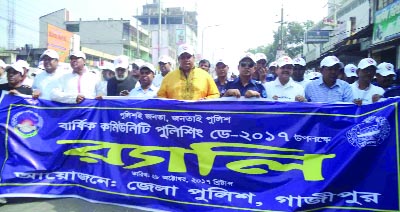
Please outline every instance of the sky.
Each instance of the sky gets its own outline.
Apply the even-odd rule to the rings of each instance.
[[[284,21],[295,21],[302,22],[307,20],[320,21],[327,15],[327,0],[233,0],[161,0],[162,7],[185,7],[185,10],[196,10],[198,13],[198,42],[197,51],[199,54],[204,46],[204,56],[211,60],[216,60],[224,55],[230,55],[230,58],[238,57],[243,54],[246,50],[271,43],[273,39],[273,31],[277,31],[279,24],[275,22],[280,21],[281,6],[283,5],[284,9]],[[31,43],[38,42],[38,36],[34,33],[39,31],[39,25],[38,18],[44,15],[60,9],[65,8],[70,11],[70,20],[76,20],[82,17],[82,20],[93,20],[98,18],[105,19],[110,18],[119,19],[121,18],[128,19],[136,14],[138,7],[140,11],[143,4],[153,2],[153,0],[114,0],[110,1],[100,0],[37,0],[33,1],[29,0],[16,0],[16,22],[20,31],[24,31],[23,36],[16,37],[17,40],[26,43],[31,39]],[[0,8],[0,22],[1,46],[5,41],[3,30],[6,30],[7,8],[2,6]],[[7,5],[7,0],[0,0],[0,5]],[[201,38],[204,33],[204,39]]]

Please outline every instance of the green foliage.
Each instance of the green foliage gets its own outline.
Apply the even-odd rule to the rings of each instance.
[[[310,20],[302,23],[296,22],[290,22],[283,25],[283,49],[289,56],[293,58],[302,53],[303,44],[304,40],[304,34],[306,30],[312,28],[314,22]],[[278,30],[273,32],[273,42],[264,46],[260,46],[254,49],[250,49],[249,52],[256,53],[260,52],[265,54],[270,62],[276,60],[276,53],[279,46],[279,41],[281,33],[281,30],[279,26]]]

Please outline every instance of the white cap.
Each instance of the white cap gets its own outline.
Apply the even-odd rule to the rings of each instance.
[[[355,77],[353,76],[357,77],[358,76],[356,72],[358,68],[353,64],[347,64],[344,68],[344,72],[347,77]]]
[[[376,69],[377,64],[375,60],[371,58],[366,58],[362,59],[359,63],[358,66],[359,69],[364,69],[370,66],[374,66]]]
[[[9,69],[13,69],[19,72],[20,72],[23,76],[25,72],[22,66],[17,62],[15,63],[13,63],[13,64],[6,67],[5,69],[6,73]]]
[[[4,69],[5,67],[6,69],[7,65],[4,61],[0,59],[0,67]]]
[[[257,61],[255,58],[254,54],[248,52],[246,53],[240,57],[240,58],[239,62],[246,58],[250,58],[255,64]]]
[[[277,67],[278,65],[276,61],[274,61],[269,64],[269,68],[272,67]]]
[[[306,66],[306,63],[304,59],[300,57],[293,59],[293,64],[295,65]]]
[[[28,69],[30,68],[30,65],[24,60],[17,60],[17,62],[16,62],[20,67]]]
[[[321,68],[325,66],[325,67],[329,67],[333,66],[337,64],[339,64],[342,69],[344,66],[342,62],[340,62],[340,60],[335,56],[327,56],[321,61],[320,66]]]
[[[172,60],[173,62],[172,58],[167,55],[161,55],[158,61],[159,62],[165,63],[169,63],[172,64]]]
[[[146,68],[150,69],[154,74],[155,72],[155,66],[154,68],[153,64],[146,62],[141,66],[140,66],[139,70],[143,69],[141,68]]]
[[[286,56],[284,56],[280,57],[277,61],[276,60],[278,67],[281,67],[285,65],[294,65],[293,61],[290,57]]]
[[[55,59],[59,60],[59,55],[56,51],[51,49],[47,49],[47,51],[46,49],[40,57],[41,60],[45,55],[46,55],[53,59]]]
[[[86,60],[86,55],[81,51],[74,51],[73,53],[72,51],[69,57],[70,59],[73,55],[74,56],[78,58],[82,58]]]
[[[227,63],[225,59],[224,58],[220,58],[216,60],[215,65],[219,64],[217,63],[222,63],[226,65],[227,65]]]
[[[267,58],[265,54],[263,53],[257,53],[256,52],[255,57],[256,62],[263,59],[267,61]]]
[[[187,54],[194,55],[195,53],[194,49],[191,45],[187,44],[183,44],[179,46],[178,49],[178,58],[181,54],[185,53],[189,53]]]
[[[128,57],[124,55],[119,55],[121,56],[117,56],[114,60],[114,68],[116,69],[121,68],[128,69],[129,65],[129,59]]]
[[[394,73],[394,68],[393,64],[385,62],[380,63],[377,67],[378,68],[376,73],[381,75],[384,76],[392,75],[396,75],[395,71]]]

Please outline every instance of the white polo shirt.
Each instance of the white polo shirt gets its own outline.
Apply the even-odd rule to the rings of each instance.
[[[48,72],[44,71],[40,73],[34,78],[32,87],[33,91],[38,90],[40,91],[40,95],[39,97],[40,99],[51,100],[51,94],[53,89],[57,87],[59,82],[59,78],[63,75],[60,70],[57,70],[53,73],[49,74]]]
[[[372,96],[376,94],[383,96],[384,92],[385,92],[383,88],[376,86],[372,84],[367,88],[363,90],[359,89],[359,82],[357,81],[352,84],[350,84],[351,89],[352,87],[353,97],[355,99],[361,99],[362,101],[362,105],[370,104],[374,103],[372,101]]]
[[[301,85],[296,83],[293,79],[289,78],[291,79],[284,85],[283,86],[277,77],[274,81],[269,82],[265,83],[264,87],[265,87],[268,99],[272,99],[273,96],[278,96],[278,100],[276,101],[295,101],[295,97],[298,95],[305,97],[305,94],[304,89]]]

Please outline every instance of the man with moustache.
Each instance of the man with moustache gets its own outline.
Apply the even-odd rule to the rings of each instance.
[[[229,66],[226,63],[224,59],[219,59],[216,64],[215,69],[215,70],[217,77],[215,80],[215,82],[218,88],[221,97],[225,95],[224,94],[226,90],[226,86],[228,82],[228,78],[227,75],[229,70]]]
[[[158,87],[154,86],[153,81],[155,72],[155,68],[152,64],[145,62],[139,69],[140,73],[139,78],[140,86],[135,88],[130,91],[129,95],[130,97],[145,98],[153,98],[157,97]]]
[[[294,62],[291,58],[287,56],[283,56],[277,60],[277,67],[276,74],[277,72],[277,77],[274,81],[268,82],[265,87],[268,97],[278,101],[295,101],[302,102],[306,101],[304,92],[304,88],[299,84],[294,81],[291,77],[293,73],[294,66]]]
[[[26,75],[25,71],[21,65],[17,63],[15,63],[5,68],[5,72],[7,73],[7,78],[8,82],[3,84],[0,84],[0,96],[3,91],[4,91],[8,92],[8,94],[21,95],[19,94],[32,95],[32,88],[26,85],[23,85],[23,81]]]
[[[59,56],[57,52],[51,49],[47,49],[41,56],[40,58],[43,62],[43,66],[45,70],[39,74],[34,78],[33,85],[32,87],[33,91],[32,97],[35,99],[39,98],[49,100],[51,100],[51,94],[54,88],[58,87],[58,81],[62,74],[56,69],[58,68]]]
[[[326,103],[343,102],[353,102],[353,95],[352,90],[349,84],[343,80],[337,79],[341,68],[344,67],[342,62],[335,56],[326,56],[320,63],[322,77],[314,80],[306,85],[305,91],[306,99],[310,102],[322,102]]]
[[[71,53],[69,57],[71,66],[73,70],[72,73],[66,74],[59,78],[58,83],[58,87],[54,88],[50,96],[52,100],[64,103],[81,103],[85,98],[93,99],[97,97],[101,92],[101,88],[99,85],[100,80],[98,76],[92,72],[87,69],[85,65],[86,61],[86,55],[80,51],[76,51]]]
[[[174,63],[172,58],[167,55],[162,55],[159,59],[158,66],[159,64],[160,73],[156,75],[153,81],[153,85],[159,88],[161,85],[161,83],[165,76],[170,72],[172,68],[172,64]]]
[[[202,69],[195,67],[195,60],[194,56],[195,52],[192,46],[187,44],[183,44],[178,47],[178,54],[179,68],[176,70],[169,73],[163,80],[160,88],[157,95],[161,98],[165,98],[183,100],[200,100],[214,98],[219,98],[220,96],[218,89],[214,81],[210,75]]]
[[[261,97],[266,99],[267,95],[264,86],[260,83],[252,79],[252,75],[255,71],[256,61],[254,55],[251,53],[247,53],[240,59],[238,67],[239,73],[239,77],[234,80],[230,82],[226,85],[226,91],[224,97],[234,96],[238,98],[242,96],[249,98],[254,97],[259,98]]]
[[[114,61],[115,69],[115,77],[112,78],[108,81],[107,86],[107,96],[115,96],[128,95],[130,91],[134,88],[137,82],[136,78],[131,77],[127,77],[129,76],[129,58],[126,56],[122,55],[117,57]]]

